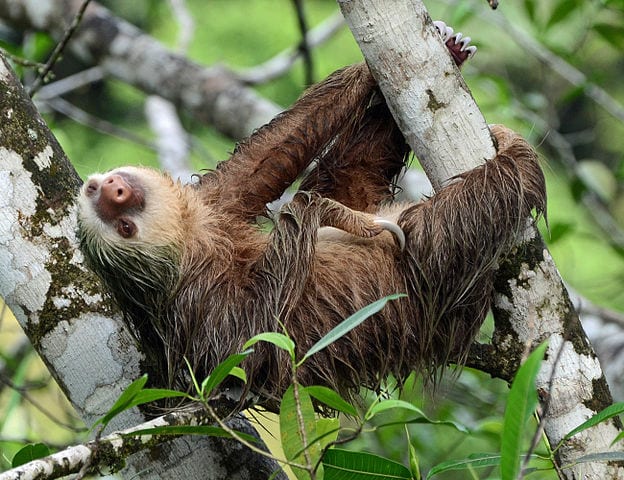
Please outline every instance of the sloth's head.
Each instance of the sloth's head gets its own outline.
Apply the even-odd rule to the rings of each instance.
[[[88,266],[100,276],[122,305],[145,307],[150,296],[159,295],[166,297],[174,289],[179,273],[179,264],[185,232],[185,205],[183,189],[169,177],[153,169],[133,167],[124,167],[102,174],[95,174],[89,177],[81,190],[78,201],[79,208],[78,219],[80,246]]]

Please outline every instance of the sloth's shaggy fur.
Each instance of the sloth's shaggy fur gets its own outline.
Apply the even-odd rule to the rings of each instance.
[[[365,64],[344,68],[310,90],[290,109],[238,146],[230,159],[202,177],[196,186],[182,186],[156,171],[129,167],[89,179],[80,198],[80,240],[88,265],[97,272],[114,295],[147,354],[155,383],[188,388],[184,356],[200,379],[229,354],[240,351],[244,342],[259,332],[288,330],[300,354],[353,312],[391,293],[407,293],[338,341],[309,359],[299,371],[301,383],[329,385],[349,395],[363,385],[374,387],[390,373],[401,379],[414,370],[430,374],[450,360],[462,362],[488,310],[497,262],[508,251],[533,210],[545,211],[545,182],[534,151],[522,138],[501,126],[492,128],[498,144],[497,157],[462,175],[425,202],[414,204],[392,204],[392,180],[403,167],[408,148],[384,103],[374,100],[376,86]],[[260,343],[244,364],[252,391],[260,395],[263,404],[274,409],[290,381],[289,357],[271,345]],[[317,164],[301,183],[305,190],[283,207],[270,234],[257,227],[256,218],[265,214],[266,204],[277,198],[316,158]],[[106,204],[101,185],[116,174],[134,195],[131,203]],[[402,252],[391,235],[373,222],[374,215],[396,222],[406,235],[406,246]]]

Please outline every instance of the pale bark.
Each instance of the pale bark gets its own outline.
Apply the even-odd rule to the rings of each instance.
[[[76,210],[74,199],[80,184],[78,176],[4,60],[0,57],[0,293],[57,381],[88,426],[106,412],[126,386],[140,374],[140,355],[116,308],[95,278],[83,265],[76,239]],[[133,455],[125,472],[130,477],[140,473],[141,478],[169,478],[256,479],[259,472],[269,472],[278,467],[237,444],[200,437],[180,438],[153,448],[150,452]],[[111,421],[111,428],[120,429],[145,422],[145,418],[136,408]]]
[[[484,119],[445,50],[422,3],[416,0],[338,0],[342,10],[397,121],[417,155],[434,186],[439,187],[454,175],[471,168],[494,156],[492,142]],[[495,297],[497,329],[493,343],[495,355],[502,359],[500,366],[509,365],[510,371],[489,372],[512,376],[524,353],[544,340],[549,339],[549,349],[537,382],[537,389],[549,403],[544,416],[545,433],[551,445],[556,446],[566,434],[612,402],[600,365],[584,333],[555,266],[536,229],[532,225],[526,229],[519,253],[502,266]],[[624,478],[624,468],[604,463],[584,463],[570,467],[578,458],[588,453],[614,451],[610,444],[622,428],[618,421],[607,421],[563,443],[556,457],[557,465],[568,467],[562,471],[563,478],[589,479]]]

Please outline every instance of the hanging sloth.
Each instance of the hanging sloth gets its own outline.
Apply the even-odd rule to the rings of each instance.
[[[191,185],[182,185],[165,174],[146,168],[126,167],[89,177],[79,196],[79,237],[86,261],[111,291],[146,354],[145,367],[155,385],[188,388],[187,358],[197,378],[202,378],[231,353],[239,352],[244,343],[259,332],[288,331],[301,355],[332,328],[359,309],[389,294],[403,293],[407,296],[388,303],[380,312],[313,357],[298,370],[300,383],[330,386],[349,396],[363,386],[375,387],[390,373],[400,380],[414,370],[429,375],[449,362],[462,363],[488,310],[498,261],[507,253],[534,208],[539,213],[545,210],[545,183],[534,151],[525,140],[504,127],[491,128],[497,143],[497,156],[463,175],[422,203],[393,203],[393,180],[404,167],[409,151],[365,64],[344,68],[308,90],[292,107],[238,145],[229,159]],[[249,389],[260,397],[260,403],[274,410],[292,378],[289,355],[269,344],[256,344],[256,351],[245,360]],[[278,198],[301,175],[305,175],[293,200],[282,207],[271,231],[258,227],[258,219],[267,216],[266,204]],[[458,66],[475,50],[461,34],[452,35],[446,26],[438,26]]]

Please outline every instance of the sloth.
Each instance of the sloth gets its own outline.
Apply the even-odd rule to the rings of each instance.
[[[312,356],[298,369],[297,378],[302,385],[326,385],[352,397],[364,386],[375,389],[391,373],[399,382],[414,370],[431,379],[448,363],[462,364],[488,310],[498,262],[507,254],[534,209],[538,214],[545,209],[545,183],[535,152],[524,139],[502,126],[491,127],[498,155],[481,166],[461,175],[421,203],[394,203],[394,180],[405,165],[409,150],[365,63],[341,69],[311,88],[290,108],[237,146],[229,159],[199,177],[195,184],[182,185],[159,171],[141,167],[125,167],[89,177],[79,195],[79,240],[87,265],[96,272],[113,295],[146,355],[144,366],[153,385],[189,389],[187,361],[197,378],[202,378],[229,355],[240,351],[246,340],[261,332],[285,331],[294,339],[299,357],[330,330],[358,310],[390,294],[405,294],[325,349]],[[259,343],[243,363],[249,381],[245,388],[258,396],[260,405],[275,411],[282,395],[293,379],[289,355],[271,344]],[[279,198],[300,176],[304,176],[292,201],[282,206],[270,230],[266,228],[267,204]],[[440,28],[458,66],[472,53],[467,41]]]

